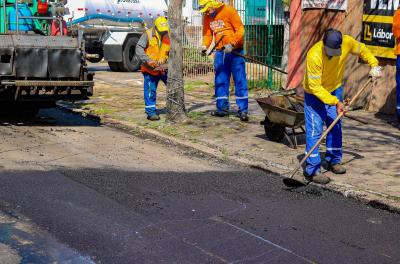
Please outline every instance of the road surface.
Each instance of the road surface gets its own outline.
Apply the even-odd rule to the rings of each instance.
[[[213,161],[199,159],[170,146],[163,146],[149,140],[141,139],[122,131],[101,125],[98,121],[86,119],[59,109],[42,110],[39,117],[32,121],[3,120],[0,129],[0,263],[49,263],[56,260],[62,263],[309,263],[400,263],[400,215],[369,207],[335,194],[311,186],[295,190],[284,189],[280,177],[251,169],[229,167]]]

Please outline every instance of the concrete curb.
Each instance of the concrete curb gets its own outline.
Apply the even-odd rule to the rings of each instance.
[[[105,117],[101,118],[103,124],[129,132],[139,137],[152,140],[168,146],[173,146],[179,149],[197,157],[210,159],[230,165],[246,167],[260,170],[265,172],[282,176],[286,173],[290,172],[291,168],[270,161],[262,162],[257,162],[241,157],[223,154],[221,150],[217,147],[209,144],[205,145],[184,140],[171,136],[166,135],[156,130],[147,128],[127,122]],[[396,200],[395,197],[391,197],[385,194],[376,192],[371,190],[361,190],[354,186],[347,184],[343,184],[336,182],[332,182],[328,185],[324,186],[313,184],[326,191],[331,191],[378,209],[400,214],[400,200]],[[79,109],[75,109],[66,104],[58,103],[59,107],[68,111],[96,119],[101,117],[88,113]]]

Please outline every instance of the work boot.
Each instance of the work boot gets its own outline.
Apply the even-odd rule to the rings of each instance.
[[[219,110],[211,112],[211,115],[217,117],[225,117],[229,115],[230,114],[226,111],[217,111]]]
[[[147,116],[147,119],[151,121],[156,121],[160,120],[160,119],[159,115],[155,114],[156,115]]]
[[[241,121],[246,122],[250,121],[249,120],[249,117],[247,113],[245,112],[240,112],[238,113],[238,117],[239,117]]]
[[[335,174],[345,174],[346,172],[346,170],[344,166],[340,164],[332,164],[334,165],[329,164],[329,169]]]
[[[324,175],[319,172],[311,176],[304,172],[305,179],[310,182],[314,182],[315,183],[324,185],[329,183],[331,181],[330,178]]]

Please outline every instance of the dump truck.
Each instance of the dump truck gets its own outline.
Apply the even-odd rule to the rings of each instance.
[[[67,36],[66,23],[63,18],[66,0],[0,0],[0,106],[8,111],[24,111],[28,114],[34,115],[41,108],[54,106],[57,100],[79,100],[86,99],[93,94],[93,73],[88,71],[86,64],[84,39],[80,36]]]
[[[141,35],[147,28],[152,26],[153,21],[159,16],[165,15],[167,8],[167,0],[84,0],[74,1],[70,0],[66,5],[66,12],[64,17],[68,22],[69,27],[82,31],[86,46],[87,59],[94,63],[99,62],[103,59],[108,62],[111,70],[116,71],[130,72],[137,71],[140,67],[140,61],[135,55],[135,51],[136,45]]]

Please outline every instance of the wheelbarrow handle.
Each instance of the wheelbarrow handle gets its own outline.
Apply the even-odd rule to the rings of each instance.
[[[354,116],[348,115],[348,113],[347,113],[343,116],[349,119],[351,119],[365,125],[367,125],[369,124],[368,121],[359,118]],[[303,97],[296,95],[289,95],[289,97],[293,98],[299,103],[303,105],[304,105],[304,97]],[[353,110],[349,110],[349,112],[351,111]]]
[[[291,95],[290,97],[294,98],[295,100],[299,102],[304,103],[305,100],[304,97],[297,95]]]
[[[336,118],[332,123],[325,131],[315,145],[312,147],[301,161],[297,167],[292,171],[288,178],[293,178],[294,176],[310,156],[315,149],[320,145],[323,140],[334,127],[340,120],[344,115],[346,113],[342,112]],[[367,87],[372,81],[371,77],[368,80],[358,92],[353,97],[349,102],[346,107],[350,107]]]

